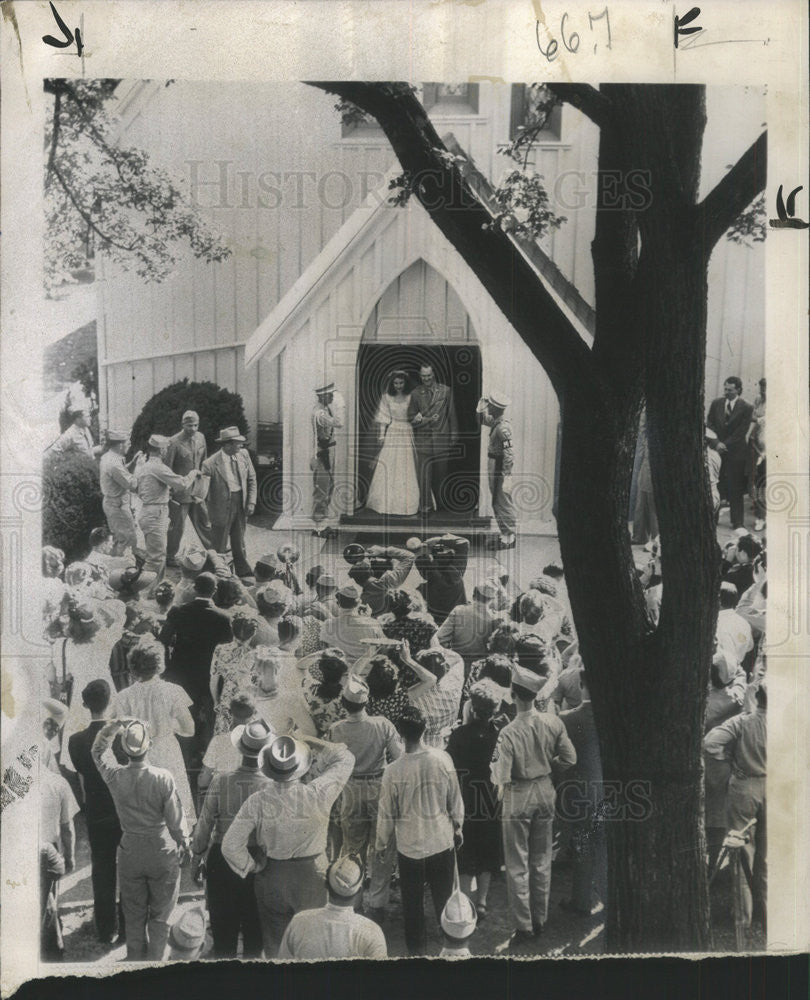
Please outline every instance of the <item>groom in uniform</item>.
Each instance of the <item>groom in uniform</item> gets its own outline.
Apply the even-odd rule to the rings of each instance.
[[[435,497],[436,509],[445,509],[440,491],[447,474],[447,462],[448,452],[457,439],[457,424],[450,387],[437,382],[432,368],[428,363],[420,367],[421,384],[413,390],[408,409],[408,419],[413,427],[420,495],[420,513],[425,514],[431,511]]]

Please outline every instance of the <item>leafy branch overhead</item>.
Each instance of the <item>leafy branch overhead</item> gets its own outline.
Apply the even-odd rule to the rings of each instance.
[[[198,258],[208,261],[224,260],[231,253],[226,243],[205,222],[196,208],[189,204],[166,171],[152,165],[147,152],[117,144],[115,122],[108,109],[119,81],[112,80],[74,81],[46,79],[45,91],[53,96],[53,110],[45,134],[45,206],[46,214],[45,279],[48,290],[74,280],[73,272],[89,267],[95,251],[101,250],[125,269],[133,269],[145,280],[160,281],[167,277],[186,246]]]

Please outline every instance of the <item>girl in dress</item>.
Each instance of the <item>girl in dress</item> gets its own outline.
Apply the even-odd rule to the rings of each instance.
[[[375,419],[380,448],[366,503],[367,508],[383,514],[411,516],[417,513],[419,502],[419,489],[416,471],[413,431],[407,417],[410,395],[407,376],[404,371],[394,371],[391,375],[387,391],[383,393]]]

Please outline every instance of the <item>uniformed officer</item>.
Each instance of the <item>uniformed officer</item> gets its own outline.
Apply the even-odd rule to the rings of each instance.
[[[326,874],[328,901],[324,907],[304,911],[295,915],[284,933],[278,957],[282,959],[299,959],[318,960],[352,958],[382,959],[388,957],[384,934],[376,923],[355,911],[354,907],[362,890],[364,875],[364,867],[359,857],[348,854],[337,858],[329,867]]]
[[[140,720],[116,720],[109,721],[98,733],[91,748],[91,755],[101,777],[109,787],[122,830],[117,859],[121,899],[126,924],[127,958],[131,960],[159,960],[163,958],[169,931],[169,919],[178,899],[181,864],[189,857],[185,819],[173,776],[168,770],[151,765],[146,758],[151,742],[148,726]],[[111,752],[112,743],[120,732],[122,747],[130,762],[126,765],[118,764]]]
[[[333,411],[334,395],[334,381],[314,390],[318,400],[312,412],[312,419],[315,453],[312,461],[313,481],[313,509],[312,518],[315,526],[312,533],[316,537],[328,537],[338,534],[334,528],[323,526],[328,514],[334,488],[334,467],[335,429],[343,425],[338,413]]]
[[[168,508],[171,489],[187,490],[200,474],[198,469],[192,469],[184,478],[176,474],[162,461],[169,444],[168,438],[154,433],[148,440],[148,458],[136,471],[138,491],[142,504],[139,525],[144,535],[146,558],[144,569],[157,574],[157,582],[161,579],[165,568],[169,522]]]
[[[210,534],[211,530],[205,499],[192,497],[189,492],[182,493],[178,492],[173,494],[169,509],[170,523],[167,551],[167,565],[174,565],[177,551],[180,545],[186,520],[190,519],[204,548],[211,548]],[[207,447],[204,435],[199,432],[199,416],[195,411],[189,410],[182,414],[181,430],[170,438],[165,460],[166,465],[178,475],[184,476],[194,469],[200,469],[207,456]]]
[[[60,454],[72,451],[84,454],[94,459],[101,450],[100,446],[95,446],[90,429],[90,415],[85,409],[77,409],[70,412],[71,425],[64,431],[50,447],[51,453]]]
[[[534,704],[537,694],[547,678],[515,663],[512,672],[511,692],[518,714],[500,733],[490,768],[491,779],[503,798],[502,826],[508,902],[515,928],[511,941],[512,947],[532,942],[544,929],[548,911],[552,854],[552,829],[555,811],[555,791],[551,780],[552,762],[564,769],[576,763],[576,753],[563,723],[557,716],[538,712]]]
[[[109,429],[106,436],[107,448],[100,458],[100,486],[103,497],[102,506],[114,540],[111,555],[116,556],[123,555],[127,548],[135,549],[137,538],[130,498],[130,493],[137,490],[138,482],[131,470],[142,454],[139,450],[129,463],[125,463],[124,457],[129,444],[129,438],[125,433]]]
[[[493,512],[499,527],[500,538],[490,547],[509,550],[515,546],[516,516],[511,494],[512,488],[513,454],[511,423],[504,416],[505,410],[510,403],[509,398],[499,392],[483,397],[479,402],[477,409],[481,422],[490,427],[488,450],[488,474]]]

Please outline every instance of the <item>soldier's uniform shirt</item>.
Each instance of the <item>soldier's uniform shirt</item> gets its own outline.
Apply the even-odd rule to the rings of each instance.
[[[136,477],[128,472],[125,466],[124,456],[114,451],[107,451],[100,457],[100,488],[105,499],[115,499],[124,498],[131,491],[136,490],[138,483]]]
[[[351,906],[341,906],[328,902],[324,908],[305,910],[295,915],[284,934],[278,955],[279,959],[297,959],[322,960],[348,958],[383,959],[387,957],[387,949],[383,931],[375,922],[355,912]]]
[[[386,763],[400,757],[403,751],[401,741],[392,723],[383,716],[369,716],[358,712],[334,723],[330,726],[327,737],[331,742],[344,744],[354,756],[355,762],[352,777],[381,774]]]
[[[151,457],[138,468],[136,475],[139,496],[144,505],[168,504],[172,488],[179,490],[185,489],[189,484],[190,480],[174,473],[162,460]]]
[[[71,425],[60,436],[52,446],[51,451],[58,453],[76,451],[94,458],[94,443],[90,430],[86,428],[80,428],[75,425]]]
[[[510,421],[504,417],[501,417],[491,425],[488,447],[488,457],[502,460],[500,470],[504,476],[511,474],[513,469],[513,456],[512,429]]]
[[[204,435],[197,430],[189,440],[182,431],[171,437],[164,461],[166,466],[177,475],[186,476],[189,472],[199,469],[207,456],[207,448]],[[191,498],[187,493],[178,491],[174,498],[181,502],[189,502]]]
[[[721,760],[730,760],[734,773],[741,777],[766,777],[767,719],[766,710],[758,709],[754,712],[738,715],[711,730],[704,739],[704,749],[709,755]]]
[[[315,455],[313,461],[313,520],[317,525],[327,517],[334,487],[333,464],[330,454],[335,443],[334,429],[341,425],[341,421],[332,411],[330,407],[319,403],[312,410],[312,424],[315,443]]]
[[[567,767],[576,763],[576,753],[563,723],[557,716],[532,710],[520,713],[504,728],[499,737],[491,767],[491,778],[494,784],[503,786],[513,782],[530,780],[551,775],[551,761],[557,759],[562,766]]]

